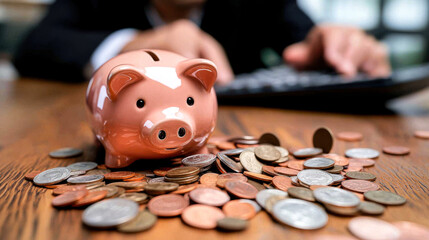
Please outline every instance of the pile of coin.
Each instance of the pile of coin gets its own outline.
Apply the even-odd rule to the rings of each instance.
[[[281,147],[279,139],[273,133],[266,133],[258,138],[247,136],[229,138],[225,137],[211,138],[207,146],[211,154],[199,154],[170,160],[164,165],[138,171],[112,171],[101,165],[91,162],[81,162],[62,167],[28,173],[25,178],[33,181],[35,185],[53,189],[52,205],[57,208],[78,207],[87,207],[82,216],[83,223],[94,228],[113,228],[123,232],[139,232],[150,228],[156,224],[158,217],[181,217],[184,223],[196,228],[205,229],[217,228],[226,231],[239,231],[248,227],[248,222],[263,209],[279,222],[298,229],[316,229],[324,227],[328,221],[328,211],[337,215],[354,216],[359,214],[372,215],[382,215],[386,206],[404,204],[406,199],[394,193],[380,190],[376,176],[364,170],[375,164],[375,159],[381,154],[377,150],[366,148],[347,149],[344,156],[330,152],[335,139],[328,128],[321,128],[316,130],[313,136],[313,146],[297,149]],[[348,141],[360,141],[363,137],[360,133],[347,132],[337,134],[338,139]],[[358,237],[363,233],[355,233],[354,229],[363,219],[368,224],[376,218],[357,217],[349,225],[349,231]],[[405,148],[386,148],[383,152],[408,154]],[[426,234],[429,230],[414,223],[413,227]],[[67,154],[56,153],[51,155],[66,158]],[[401,234],[405,227],[393,227]],[[71,156],[76,156],[76,151],[67,150]]]

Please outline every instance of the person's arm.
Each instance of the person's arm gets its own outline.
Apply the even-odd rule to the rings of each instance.
[[[46,78],[76,82],[84,80],[84,70],[95,50],[105,38],[111,34],[114,30],[96,31],[90,28],[90,24],[95,20],[91,18],[97,17],[94,10],[89,1],[57,0],[50,8],[46,16],[29,34],[23,42],[15,55],[14,64],[22,76],[42,78]]]

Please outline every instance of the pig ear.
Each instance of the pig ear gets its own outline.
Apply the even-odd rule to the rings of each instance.
[[[204,59],[189,59],[179,63],[178,70],[180,72],[185,76],[194,79],[198,80],[203,86],[208,93],[213,86],[217,78],[217,71],[216,67],[214,63],[208,60]]]
[[[127,86],[143,79],[143,74],[137,69],[133,66],[129,65],[118,65],[111,70],[108,76],[107,82],[108,90],[108,94],[111,100],[114,101],[119,93],[123,88]]]

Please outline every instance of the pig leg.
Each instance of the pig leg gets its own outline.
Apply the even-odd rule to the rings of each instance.
[[[110,152],[106,151],[105,162],[106,166],[110,168],[120,168],[125,167],[131,164],[132,163],[138,159],[128,157],[124,155],[116,155]]]

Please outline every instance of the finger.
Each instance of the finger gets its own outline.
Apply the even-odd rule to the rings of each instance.
[[[363,66],[363,71],[369,75],[373,77],[388,77],[391,73],[391,67],[389,61],[387,48],[382,44],[376,42],[373,46],[372,48],[372,52],[367,61]]]
[[[369,41],[363,33],[359,31],[353,31],[350,35],[347,42],[344,53],[343,58],[343,64],[346,64],[345,70],[346,70],[345,74],[347,77],[351,77],[355,76],[364,59],[367,54],[369,45],[368,42]]]
[[[311,56],[310,46],[307,42],[303,41],[303,42],[296,43],[291,45],[284,49],[283,53],[283,57],[284,61],[296,67],[300,68],[308,65],[311,64],[312,59]]]
[[[218,77],[217,84],[226,84],[234,79],[234,75],[232,69],[225,53],[223,49],[219,43],[212,37],[206,33],[202,33],[199,49],[202,58],[206,58],[214,62],[218,69]]]
[[[330,65],[338,72],[342,74],[346,74],[352,72],[352,67],[344,61],[344,57],[343,57],[346,45],[346,42],[348,38],[347,33],[345,30],[340,31],[336,29],[336,31],[332,30],[323,32],[322,37],[322,41],[324,53],[324,58],[326,62]]]

